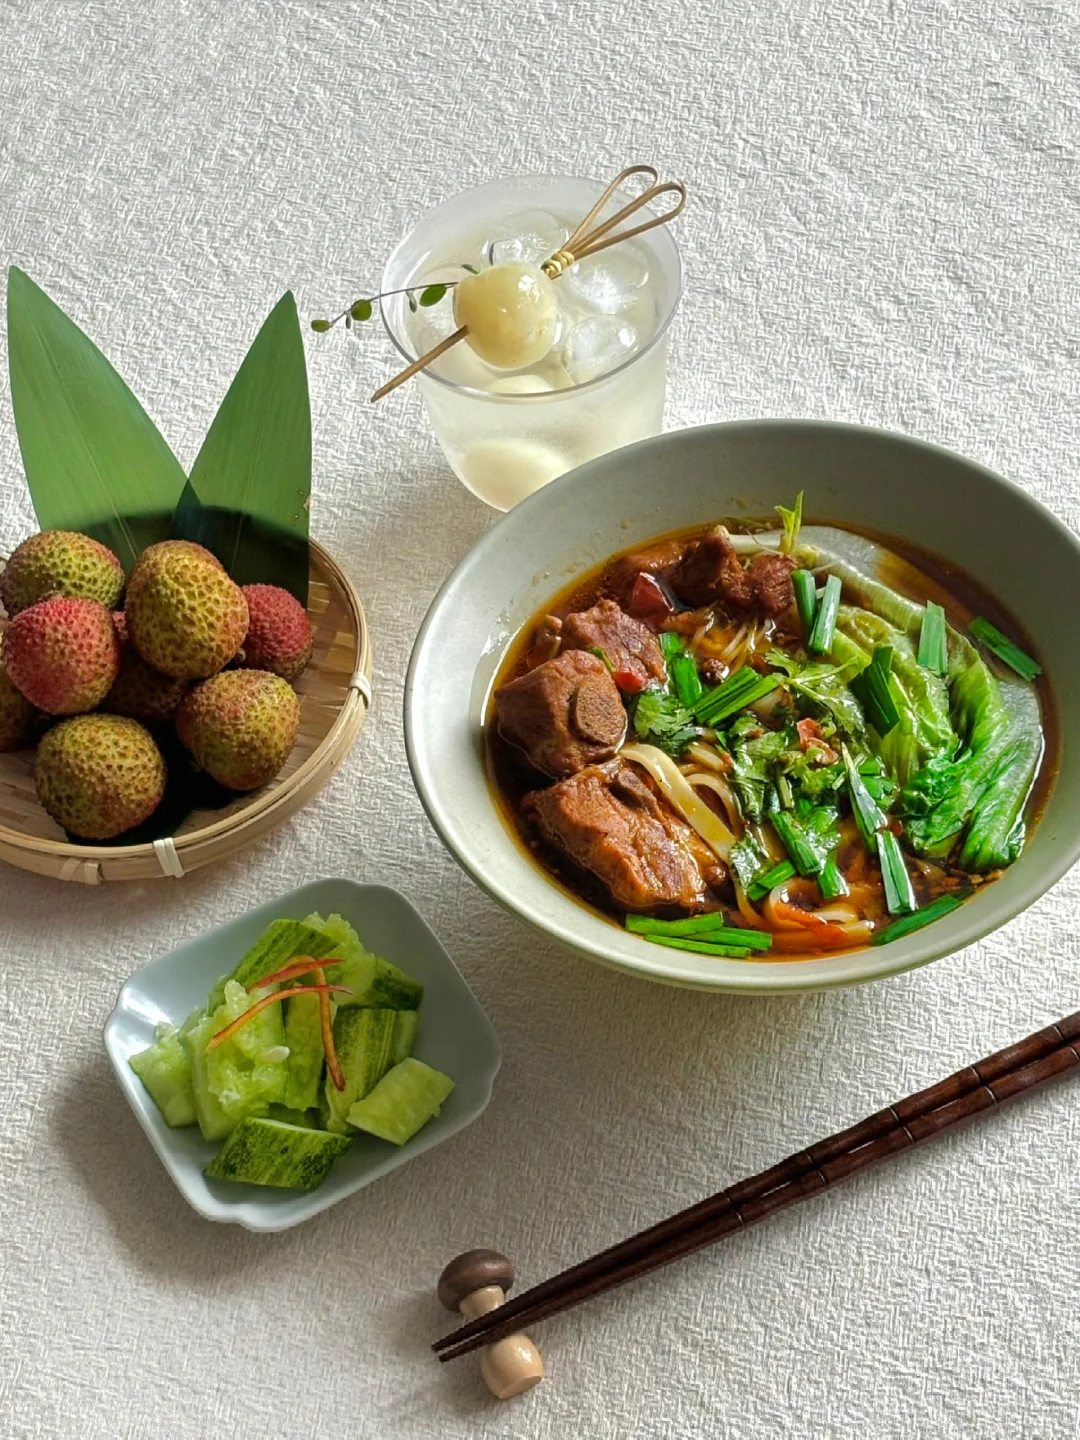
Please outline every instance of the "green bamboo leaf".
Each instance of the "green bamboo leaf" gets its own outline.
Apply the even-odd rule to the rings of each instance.
[[[129,570],[140,550],[169,534],[170,519],[185,482],[181,466],[137,399],[98,348],[21,269],[8,270],[7,319],[12,406],[28,486],[40,528],[80,530],[109,545]]]
[[[263,582],[284,586],[306,606],[308,593],[308,512],[311,484],[311,417],[303,343],[293,294],[284,294],[261,328],[230,387],[206,436],[173,519],[172,536],[196,541],[212,551],[239,584]]]

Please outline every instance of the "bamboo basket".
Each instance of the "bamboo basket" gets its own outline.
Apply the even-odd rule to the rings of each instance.
[[[152,843],[117,847],[71,843],[38,803],[33,778],[33,751],[0,754],[0,859],[23,869],[62,880],[94,885],[109,881],[143,881],[183,875],[241,851],[292,816],[321,790],[356,741],[371,701],[372,653],[362,604],[350,580],[322,546],[311,540],[309,614],[314,634],[313,658],[295,686],[302,702],[299,738],[282,772],[263,789],[240,796],[224,809],[191,812],[171,838]]]

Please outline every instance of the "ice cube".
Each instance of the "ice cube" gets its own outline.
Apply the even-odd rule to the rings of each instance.
[[[524,261],[539,265],[562,247],[570,233],[567,225],[546,212],[536,211],[522,214],[506,221],[484,246],[485,262],[492,265],[512,261]]]
[[[563,365],[575,385],[584,384],[616,368],[633,355],[638,347],[638,331],[634,325],[610,315],[602,314],[588,317],[578,322],[567,335],[562,351]]]
[[[583,259],[566,271],[559,282],[572,302],[588,312],[613,315],[630,310],[640,299],[649,279],[647,265],[631,250],[615,247],[597,255]]]

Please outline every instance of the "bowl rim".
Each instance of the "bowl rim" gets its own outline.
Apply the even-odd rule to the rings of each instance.
[[[101,1031],[102,1044],[122,1093],[170,1179],[186,1202],[204,1219],[221,1224],[235,1224],[254,1233],[277,1233],[301,1224],[371,1185],[412,1159],[460,1133],[484,1114],[490,1103],[503,1058],[498,1032],[462,971],[416,904],[400,889],[380,881],[359,881],[347,876],[328,875],[304,883],[186,938],[159,954],[154,955],[125,979]],[[268,1203],[257,1195],[233,1203],[245,1213],[237,1214],[226,1199],[209,1204],[192,1190],[169,1141],[175,1132],[154,1122],[158,1112],[148,1093],[130,1068],[115,1035],[129,1007],[126,1002],[141,991],[132,985],[149,971],[156,971],[190,946],[206,944],[225,931],[263,911],[294,904],[299,897],[326,885],[343,886],[355,893],[380,892],[414,916],[433,941],[434,951],[467,993],[483,1023],[492,1052],[490,1070],[483,1071],[481,1100],[470,1110],[424,1138],[422,1133],[405,1147],[389,1152],[375,1174],[359,1176],[342,1194],[320,1194],[320,1190],[288,1192],[295,1202],[295,1212],[282,1219],[272,1206],[265,1210],[271,1218],[262,1224],[250,1212],[261,1213]]]
[[[889,944],[842,953],[866,958],[857,974],[829,976],[818,973],[831,963],[828,957],[782,962],[731,961],[713,983],[669,960],[662,964],[645,955],[635,960],[615,954],[553,918],[538,916],[508,888],[487,875],[443,823],[440,804],[428,777],[418,741],[421,719],[416,700],[416,677],[429,633],[438,622],[443,604],[467,572],[503,541],[503,526],[526,521],[533,511],[556,502],[563,488],[587,482],[587,471],[610,464],[612,454],[648,453],[669,446],[676,437],[764,430],[822,436],[859,434],[958,463],[992,485],[1007,490],[1054,529],[1074,554],[1080,571],[1080,540],[1055,513],[1014,481],[945,446],[900,432],[843,421],[769,417],[708,423],[667,432],[601,456],[563,474],[519,503],[475,542],[437,591],[420,627],[410,657],[403,698],[406,754],[417,793],[432,825],[456,861],[489,896],[534,927],[611,969],[668,985],[710,991],[749,994],[793,993],[856,986],[910,971],[964,949],[1008,923],[1046,893],[1080,858],[1080,826],[1060,845],[1025,898],[994,903],[995,886],[982,892],[989,904],[967,903],[943,921],[952,932],[946,949],[930,940],[938,924],[929,925],[899,944],[891,960]],[[505,830],[492,804],[493,819]]]
[[[321,778],[325,784],[354,744],[367,717],[373,674],[373,652],[369,627],[361,599],[346,572],[323,545],[310,536],[309,551],[315,568],[326,573],[343,595],[357,623],[356,647],[357,669],[334,722],[315,750],[282,784],[251,792],[242,808],[181,835],[166,837],[179,858],[194,847],[207,844],[260,819],[268,829],[279,823],[275,811],[285,809],[281,822],[291,817],[293,799],[325,765],[337,747],[345,745]],[[0,848],[92,867],[125,860],[149,860],[158,854],[154,841],[125,845],[82,844],[30,835],[0,823]],[[20,868],[18,861],[0,855],[0,861]],[[361,675],[367,686],[356,683]],[[185,874],[201,867],[193,865]],[[161,875],[171,873],[162,868]]]

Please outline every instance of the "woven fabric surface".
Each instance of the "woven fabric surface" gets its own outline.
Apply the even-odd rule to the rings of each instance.
[[[356,579],[374,632],[376,705],[354,753],[311,807],[243,856],[178,882],[91,889],[0,872],[0,1175],[0,1434],[6,1437],[410,1437],[605,1440],[626,1437],[986,1437],[1042,1440],[1079,1434],[1077,1089],[1067,1084],[538,1330],[551,1378],[511,1406],[489,1399],[471,1359],[440,1368],[427,1348],[448,1322],[432,1291],[443,1263],[473,1244],[504,1248],[527,1284],[1078,1006],[1076,874],[991,939],[922,972],[865,989],[772,1001],[671,992],[594,968],[503,914],[457,869],[426,822],[408,776],[400,723],[403,676],[415,630],[443,577],[494,519],[443,466],[415,391],[367,406],[394,357],[374,326],[355,342],[338,333],[308,346],[316,451],[313,529]],[[945,443],[1009,475],[1075,526],[1080,518],[1080,286],[1077,263],[1080,26],[1069,0],[966,6],[955,0],[518,1],[364,0],[0,0],[0,261],[22,265],[102,344],[188,466],[258,323],[287,286],[307,316],[363,291],[410,220],[436,199],[495,175],[550,169],[606,177],[631,160],[652,159],[693,188],[680,231],[690,290],[674,333],[668,426],[756,415],[831,417],[888,426]],[[206,1224],[185,1206],[147,1144],[108,1070],[99,1033],[124,978],[151,956],[298,883],[328,873],[389,882],[411,895],[456,959],[500,1032],[506,1058],[490,1110],[469,1130],[308,1224],[276,1237]],[[0,402],[0,549],[33,529],[7,398]]]

